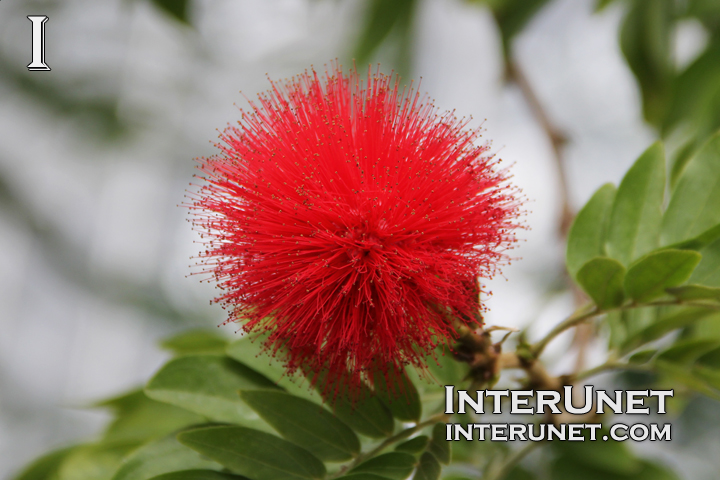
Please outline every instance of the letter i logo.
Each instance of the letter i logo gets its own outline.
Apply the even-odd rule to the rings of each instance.
[[[29,71],[51,71],[50,67],[45,62],[45,24],[49,18],[44,15],[30,15],[26,17],[32,22],[32,61],[27,67]]]

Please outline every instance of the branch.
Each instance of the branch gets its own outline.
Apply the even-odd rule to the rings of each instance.
[[[515,352],[511,353],[503,353],[498,357],[497,366],[498,371],[505,369],[523,369],[527,375],[528,383],[529,387],[536,390],[554,390],[560,388],[564,382],[564,377],[554,377],[548,372],[542,362],[535,359],[529,360],[521,358]]]
[[[535,358],[539,357],[550,342],[556,337],[565,331],[587,320],[604,312],[591,305],[587,305],[577,310],[572,315],[562,322],[557,325],[544,337],[532,347],[531,352]]]
[[[602,373],[613,370],[627,370],[643,372],[653,371],[649,366],[645,365],[619,362],[611,360],[602,364],[579,373],[573,377],[573,381],[580,381],[596,375]]]
[[[677,300],[662,300],[641,304],[633,303],[614,308],[603,310],[597,308],[592,305],[587,305],[577,310],[568,318],[554,327],[551,331],[531,348],[531,352],[535,358],[541,355],[547,345],[557,336],[567,330],[574,327],[591,318],[597,316],[615,311],[623,311],[641,308],[664,306],[682,306],[708,308],[714,310],[720,310],[720,304]]]
[[[568,181],[565,169],[564,155],[562,150],[568,139],[555,124],[553,124],[526,76],[518,64],[514,59],[510,58],[506,62],[506,78],[517,85],[534,116],[550,141],[553,150],[555,163],[559,181],[559,191],[561,203],[561,219],[559,230],[561,236],[565,238],[574,217],[574,209],[570,206]]]
[[[569,182],[565,166],[565,161],[563,149],[567,141],[567,137],[551,120],[539,99],[533,87],[516,60],[510,54],[506,59],[506,78],[518,87],[533,115],[547,137],[552,147],[554,160],[559,184],[558,189],[561,203],[560,222],[558,227],[560,236],[565,239],[575,216],[575,212],[570,202]],[[584,363],[586,350],[593,337],[593,331],[579,328],[573,341],[578,351],[575,371],[581,369]],[[584,295],[568,277],[568,283],[574,294],[577,307],[584,301]]]

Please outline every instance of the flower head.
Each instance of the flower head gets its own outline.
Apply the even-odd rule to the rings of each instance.
[[[480,133],[448,113],[441,115],[415,91],[400,90],[396,79],[370,71],[364,83],[354,70],[345,75],[337,66],[323,76],[313,71],[276,84],[244,113],[240,122],[221,133],[220,154],[200,162],[206,183],[194,196],[195,224],[209,240],[202,255],[206,271],[212,272],[223,292],[216,300],[230,308],[230,321],[240,321],[248,332],[267,332],[266,347],[282,354],[290,371],[299,368],[325,372],[330,382],[356,384],[378,365],[400,367],[410,364],[422,368],[426,356],[439,344],[451,343],[457,333],[450,317],[469,323],[480,310],[476,278],[491,278],[512,242],[519,203],[514,189],[485,146],[476,145]]]

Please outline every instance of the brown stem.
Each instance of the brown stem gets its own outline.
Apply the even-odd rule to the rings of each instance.
[[[498,370],[518,368],[523,368],[523,363],[516,353],[512,352],[504,352],[499,355],[497,362]]]
[[[595,334],[595,328],[593,324],[589,323],[580,323],[576,328],[572,344],[577,348],[577,355],[574,367],[573,372],[576,373],[584,369],[586,364],[586,357],[588,348]]]
[[[507,79],[517,85],[535,118],[545,133],[551,144],[559,183],[559,191],[561,203],[561,215],[559,229],[559,233],[562,238],[566,237],[575,215],[574,210],[571,205],[570,200],[568,179],[565,166],[565,161],[563,148],[567,142],[567,136],[553,123],[538,97],[533,87],[519,64],[510,56],[506,62],[506,73]],[[578,328],[573,343],[577,350],[576,372],[583,368],[587,348],[595,335],[591,326]],[[581,305],[583,294],[568,277],[568,283],[573,290],[577,306]]]
[[[601,312],[595,308],[590,307],[586,307],[578,310],[572,315],[562,322],[557,325],[542,339],[533,347],[532,352],[533,356],[536,358],[542,353],[547,345],[557,336],[570,328],[574,327],[590,318],[599,315]]]
[[[574,217],[574,211],[570,203],[568,181],[565,166],[563,148],[567,142],[567,138],[561,131],[550,119],[528,79],[517,62],[510,57],[506,63],[506,79],[517,85],[535,118],[547,136],[552,146],[559,182],[559,191],[561,202],[561,220],[559,228],[560,235],[564,238],[566,235]]]
[[[626,370],[642,372],[653,371],[648,365],[625,363],[614,361],[609,361],[605,363],[584,371],[580,372],[573,377],[574,382],[580,381],[602,373],[614,370]]]
[[[563,385],[563,378],[551,376],[539,360],[526,360],[519,357],[515,352],[511,353],[501,353],[497,360],[497,368],[498,372],[504,369],[520,369],[524,370],[527,376],[528,386],[533,389],[544,390],[557,390]]]
[[[573,373],[577,373],[583,369],[586,362],[586,356],[588,348],[594,337],[596,332],[594,326],[590,324],[584,323],[577,326],[572,345],[577,348],[577,355],[574,368]],[[574,300],[574,305],[577,308],[589,302],[589,298],[579,286],[571,279],[570,274],[566,271],[566,279],[572,291]]]
[[[559,390],[564,383],[562,377],[555,377],[549,374],[543,363],[537,360],[533,360],[530,364],[525,370],[526,370],[530,384],[530,388],[534,390]]]
[[[720,310],[720,304],[706,303],[699,301],[685,301],[677,299],[673,300],[660,300],[647,303],[638,304],[634,303],[623,305],[619,307],[611,308],[604,310],[600,310],[595,307],[588,305],[577,310],[569,317],[557,325],[544,337],[532,347],[531,352],[535,358],[539,357],[549,343],[556,337],[563,332],[580,324],[591,318],[614,311],[622,311],[655,306],[675,306],[682,305],[692,307],[700,307],[715,310]]]

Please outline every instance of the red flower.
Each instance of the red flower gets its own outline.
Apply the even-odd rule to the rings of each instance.
[[[356,385],[374,365],[423,367],[425,358],[434,347],[452,341],[456,332],[447,319],[450,314],[467,323],[480,309],[476,280],[492,276],[512,241],[519,201],[493,157],[484,155],[489,147],[475,145],[479,132],[465,129],[466,122],[448,114],[440,115],[414,91],[401,91],[391,77],[370,71],[365,85],[354,70],[345,76],[337,67],[323,78],[313,71],[277,84],[243,115],[238,127],[228,127],[220,137],[222,154],[201,161],[206,183],[194,197],[195,225],[210,239],[201,257],[225,293],[215,300],[231,308],[230,321],[242,322],[246,331],[270,333],[264,345],[282,354],[291,371],[300,367],[326,372],[331,382]]]

